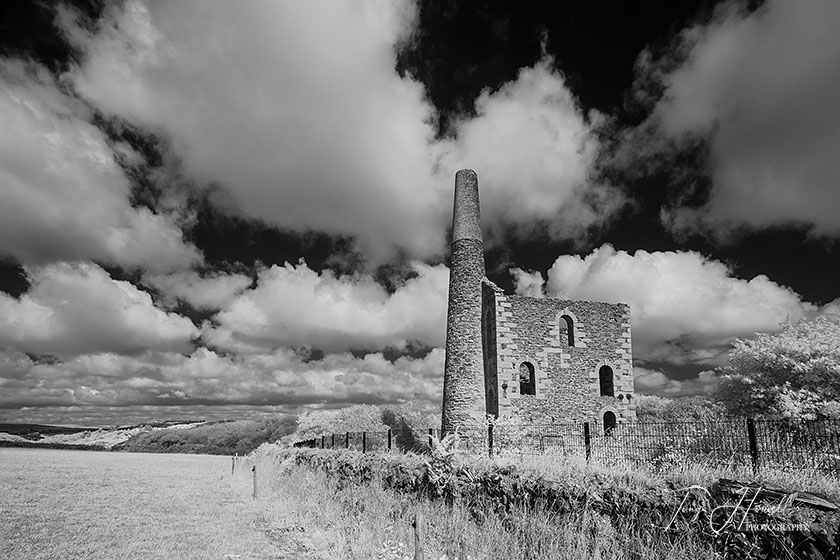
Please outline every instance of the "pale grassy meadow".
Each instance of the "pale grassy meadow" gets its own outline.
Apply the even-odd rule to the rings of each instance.
[[[276,528],[265,526],[260,511],[262,504],[251,499],[250,477],[231,477],[231,458],[222,456],[107,453],[87,451],[0,448],[0,558],[4,560],[89,559],[117,560],[122,559],[233,559],[298,558],[297,554],[275,538]]]

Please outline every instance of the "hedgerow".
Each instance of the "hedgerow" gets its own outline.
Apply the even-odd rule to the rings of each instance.
[[[693,493],[661,477],[634,477],[619,473],[612,475],[594,470],[577,472],[560,480],[551,480],[537,474],[522,471],[514,465],[485,460],[465,461],[452,455],[435,454],[431,457],[408,454],[364,454],[354,450],[288,449],[278,451],[277,459],[323,472],[343,485],[380,484],[385,488],[423,498],[466,505],[477,522],[491,513],[516,522],[524,522],[528,512],[541,511],[555,516],[559,520],[590,513],[610,520],[616,530],[639,536],[656,533],[659,539],[676,542],[690,533],[728,558],[840,558],[840,512],[811,507],[806,503],[780,500],[778,507],[754,509],[748,521],[754,525],[807,527],[807,530],[771,530],[755,533],[742,530],[726,516],[738,510],[738,494],[733,495],[731,486],[714,484]]]

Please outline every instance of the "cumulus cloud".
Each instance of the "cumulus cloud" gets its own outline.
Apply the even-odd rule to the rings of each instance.
[[[65,21],[69,33],[85,48],[85,61],[71,77],[80,93],[107,111],[169,133],[188,173],[202,181],[225,185],[239,211],[269,223],[300,230],[311,228],[330,233],[359,235],[369,251],[381,254],[393,243],[420,254],[441,250],[446,215],[436,213],[443,193],[431,175],[432,110],[419,83],[395,73],[395,44],[411,32],[415,7],[409,2],[334,2],[300,3],[267,1],[238,5],[223,1],[164,3],[129,2],[108,11],[92,36]]]
[[[128,267],[140,267],[160,271],[185,268],[201,260],[198,251],[184,242],[173,216],[152,213],[146,209],[132,208],[129,202],[130,183],[117,164],[102,132],[90,123],[91,111],[78,100],[63,93],[44,67],[7,59],[0,59],[0,170],[0,257],[10,256],[24,263],[43,264],[58,260],[90,259]]]
[[[838,298],[826,304],[819,309],[819,314],[830,317],[840,317],[840,298]]]
[[[713,185],[709,202],[698,209],[679,208],[662,214],[667,224],[679,231],[711,228],[723,238],[735,227],[744,225],[757,228],[802,223],[818,235],[840,234],[840,190],[836,189],[840,178],[840,115],[835,108],[840,94],[840,36],[835,32],[840,22],[840,4],[832,0],[818,0],[804,3],[770,0],[761,8],[748,15],[739,2],[726,4],[711,21],[682,31],[670,53],[656,59],[644,52],[638,66],[640,83],[655,83],[664,90],[648,124],[653,124],[659,138],[678,143],[693,137],[708,138]],[[647,95],[643,88],[636,93]]]
[[[144,280],[147,284],[161,291],[164,301],[168,304],[174,304],[176,299],[182,300],[199,309],[223,309],[239,294],[251,285],[251,278],[242,274],[209,273],[203,276],[194,271],[184,272],[183,271],[165,275],[145,275]]]
[[[191,404],[187,405],[130,405],[126,406],[86,405],[26,406],[18,408],[0,409],[0,423],[37,423],[41,424],[84,427],[98,427],[123,426],[175,420],[203,420],[207,421],[236,419],[241,420],[256,420],[291,414],[298,414],[302,409],[296,405],[230,405],[218,404],[212,405]]]
[[[550,235],[559,238],[578,238],[587,227],[600,224],[623,204],[623,195],[611,187],[592,182],[590,175],[599,146],[591,127],[602,119],[595,111],[585,116],[559,73],[552,69],[553,60],[545,58],[534,66],[522,69],[515,80],[504,85],[497,91],[484,90],[475,103],[477,117],[457,122],[457,141],[443,160],[449,170],[472,165],[481,175],[482,216],[485,228],[491,231],[508,224],[517,224],[519,230],[527,234],[539,222],[548,223]]]
[[[390,256],[397,246],[420,258],[444,252],[444,233],[451,217],[453,173],[460,167],[475,167],[481,178],[486,224],[532,227],[535,221],[547,222],[553,236],[577,237],[588,226],[599,223],[619,204],[617,192],[588,183],[588,170],[598,147],[587,118],[548,59],[522,71],[517,79],[495,92],[485,91],[476,102],[477,117],[457,123],[455,140],[435,139],[435,113],[420,83],[395,71],[396,50],[414,31],[416,8],[411,1],[305,2],[254,1],[244,6],[223,1],[163,3],[132,0],[109,9],[91,33],[75,23],[71,12],[62,11],[61,26],[84,53],[83,62],[67,76],[84,97],[107,112],[168,135],[189,174],[200,181],[223,186],[237,211],[282,227],[355,236],[366,255],[376,260]]]
[[[319,361],[304,362],[290,349],[260,355],[222,356],[201,347],[189,355],[152,351],[133,356],[105,353],[81,355],[62,363],[50,364],[29,362],[26,366],[26,376],[12,377],[0,372],[3,390],[0,394],[0,407],[151,407],[181,407],[185,410],[197,410],[193,406],[225,406],[238,405],[283,407],[287,410],[306,405],[366,403],[411,403],[427,412],[440,409],[443,366],[443,350],[435,350],[422,359],[401,358],[393,362],[384,359],[380,353],[358,358],[346,353],[330,355]]]
[[[794,291],[773,282],[763,275],[747,280],[734,278],[726,265],[692,251],[650,252],[639,250],[632,254],[605,245],[584,257],[571,255],[559,256],[548,273],[547,292],[551,297],[626,303],[630,304],[633,333],[634,356],[638,359],[709,361],[723,350],[734,337],[749,336],[756,332],[770,332],[779,330],[781,322],[788,318],[794,321],[816,309],[813,305],[803,301]]]
[[[539,271],[526,271],[518,268],[514,268],[510,270],[514,282],[515,294],[530,297],[544,297],[545,280]]]
[[[129,282],[114,280],[97,265],[58,263],[41,267],[27,268],[27,275],[31,284],[30,290],[17,299],[0,292],[0,346],[34,354],[69,356],[86,353],[108,351],[134,353],[155,349],[183,352],[192,350],[191,340],[199,331],[190,320],[173,313],[167,313],[155,307],[149,294],[138,289]]]
[[[403,347],[408,341],[417,341],[430,346],[442,346],[445,329],[449,269],[441,265],[431,266],[418,263],[412,264],[417,276],[409,280],[393,294],[388,294],[371,276],[337,277],[327,270],[319,274],[302,262],[297,265],[272,266],[258,274],[256,286],[235,297],[230,304],[213,318],[214,325],[205,325],[203,337],[212,345],[235,351],[260,352],[280,346],[312,345],[327,351],[339,351],[353,348],[382,349],[389,347]]]
[[[634,371],[634,385],[637,392],[644,394],[672,397],[693,396],[712,393],[717,388],[718,378],[715,372],[709,370],[700,372],[696,378],[681,380],[671,379],[660,371],[635,366]]]

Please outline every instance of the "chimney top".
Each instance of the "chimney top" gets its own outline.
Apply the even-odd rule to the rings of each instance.
[[[469,239],[482,241],[480,222],[480,215],[477,173],[470,169],[462,169],[457,172],[455,178],[455,190],[453,216],[453,242],[463,239]]]

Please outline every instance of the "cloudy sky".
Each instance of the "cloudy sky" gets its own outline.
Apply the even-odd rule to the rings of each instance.
[[[90,425],[182,418],[228,418],[366,403],[398,403],[436,414],[441,402],[447,281],[447,240],[455,170],[469,166],[479,174],[488,277],[512,293],[631,304],[637,392],[673,396],[708,393],[732,339],[777,330],[784,319],[840,314],[840,33],[840,4],[834,0],[745,2],[575,1],[518,8],[509,3],[393,0],[318,1],[44,1],[2,3],[0,18],[0,420]]]

